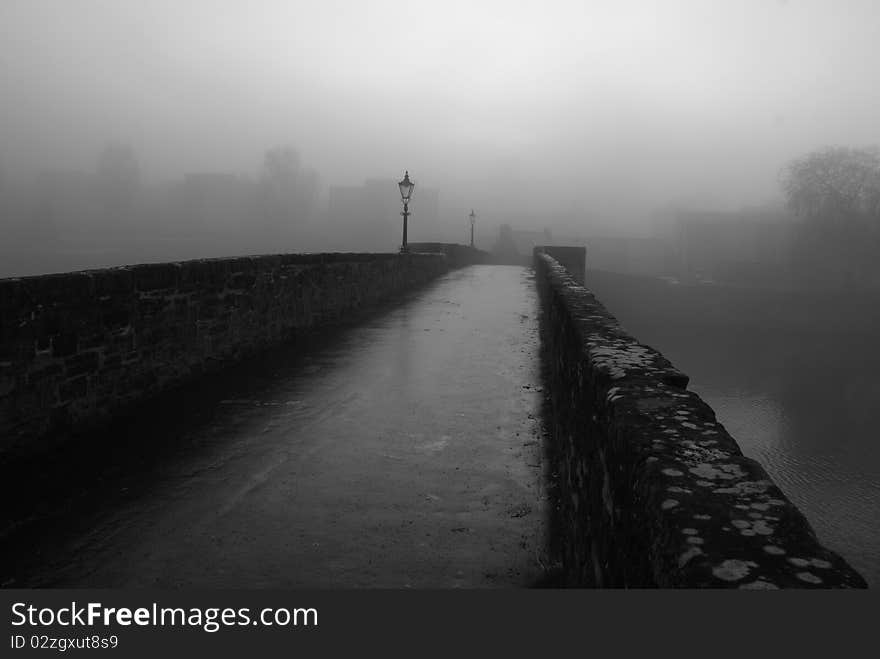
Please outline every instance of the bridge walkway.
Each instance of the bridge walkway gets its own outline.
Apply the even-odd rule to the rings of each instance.
[[[311,587],[441,587],[528,586],[540,579],[546,561],[546,499],[543,483],[539,412],[541,403],[536,296],[530,270],[513,266],[472,266],[451,273],[363,323],[333,333],[308,350],[289,346],[155,404],[114,425],[119,447],[94,479],[73,464],[62,483],[53,475],[52,486],[75,491],[53,509],[40,511],[30,531],[8,544],[1,575],[6,586],[307,588]]]

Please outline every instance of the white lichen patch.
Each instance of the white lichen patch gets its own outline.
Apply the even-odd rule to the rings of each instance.
[[[762,548],[764,552],[771,555],[783,555],[787,552],[784,548],[774,545],[766,545]]]
[[[690,544],[697,545],[701,545],[705,544],[703,538],[696,536],[690,536],[692,537],[688,537],[686,541]]]
[[[695,514],[694,513],[693,518],[699,520],[709,520],[713,518],[709,515],[703,514]]]
[[[700,480],[696,482],[696,484],[702,487],[711,487],[715,484],[710,481]]]
[[[729,559],[724,561],[719,565],[713,568],[712,572],[714,576],[725,581],[738,581],[748,576],[750,572],[750,567],[746,562],[738,559]]]
[[[612,379],[619,379],[625,377],[627,369],[645,369],[650,368],[656,356],[654,352],[646,347],[636,344],[622,346],[608,345],[593,347],[590,352],[592,360],[597,368],[608,371]]]
[[[683,528],[681,532],[686,535],[696,535],[698,534],[698,530],[694,528]]]
[[[762,503],[753,503],[752,505],[751,503],[751,508],[761,511],[765,511],[769,509],[769,505]]]
[[[667,488],[667,492],[688,494],[692,493],[692,490],[686,488],[675,486],[671,486]]]
[[[767,480],[761,480],[757,481],[742,481],[734,484],[729,487],[721,488],[715,490],[716,493],[727,494],[733,494],[737,496],[745,496],[764,493],[768,488],[772,486],[771,482]],[[765,510],[769,507],[765,504],[757,504],[764,508],[757,508],[754,504],[750,507],[761,510]]]
[[[716,466],[707,463],[703,463],[689,469],[690,472],[701,478],[711,480],[719,479],[724,480],[729,480],[742,477],[746,474],[736,464],[720,464]]]
[[[832,567],[832,564],[828,561],[822,559],[814,558],[810,560],[810,564],[814,567],[822,569],[828,569]]]
[[[800,572],[796,574],[797,578],[803,581],[814,584],[822,584],[822,579],[816,575],[815,575],[810,572]]]
[[[739,465],[733,464],[721,464],[718,468],[735,478],[740,478],[746,475]]]
[[[679,505],[678,501],[674,499],[667,499],[662,502],[661,507],[664,510],[668,510],[673,508]]]
[[[686,428],[691,429],[696,429],[699,427],[689,422],[683,422],[681,425]]]
[[[703,552],[701,548],[695,546],[691,546],[690,548],[679,556],[678,563],[679,568],[683,568],[688,562],[696,556],[702,554]]]
[[[646,462],[651,463],[655,462],[659,460],[660,459],[654,456],[651,456],[646,459]]]
[[[764,520],[757,520],[753,521],[738,519],[736,519],[731,522],[733,526],[740,530],[741,535],[747,536],[762,535],[773,535],[773,528]]]
[[[674,477],[678,477],[683,476],[683,472],[676,469],[671,468],[667,468],[662,470],[661,474],[662,473],[667,476]]]
[[[687,449],[682,452],[684,456],[691,459],[691,462],[704,462],[728,459],[731,457],[729,452],[715,448],[710,448],[704,445],[698,445],[691,443],[693,447]]]
[[[755,533],[759,535],[772,535],[774,531],[772,527],[764,520],[759,520],[754,522],[752,527]]]

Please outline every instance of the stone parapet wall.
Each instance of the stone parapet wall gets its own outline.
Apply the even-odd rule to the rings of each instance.
[[[566,582],[572,585],[608,587],[710,587],[767,589],[790,588],[866,587],[865,580],[839,556],[821,545],[804,515],[790,502],[757,461],[745,457],[707,404],[686,388],[688,379],[661,354],[630,336],[587,288],[577,282],[560,263],[539,247],[535,252],[535,269],[542,305],[542,338],[546,358],[549,407],[547,420],[558,477],[558,512],[559,542]]]
[[[577,283],[581,284],[585,284],[586,270],[586,247],[580,246],[539,246],[535,250],[548,254],[564,267]]]
[[[450,262],[443,254],[292,254],[139,265],[91,271],[0,280],[0,451],[76,426],[103,420],[132,403],[290,338],[296,333],[350,318],[355,312],[421,285],[447,271]]]

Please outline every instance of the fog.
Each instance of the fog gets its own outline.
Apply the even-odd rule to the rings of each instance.
[[[535,244],[586,245],[587,284],[629,332],[670,358],[722,422],[815,524],[820,537],[880,587],[880,446],[877,442],[880,351],[880,0],[0,0],[0,278],[196,258],[304,252],[397,252],[402,243],[398,182],[407,171],[415,183],[407,234],[412,242],[468,242],[475,210],[475,245],[491,254],[456,251],[494,265],[529,264]],[[388,509],[417,520],[419,547],[441,522],[415,505],[448,497],[412,489],[459,482],[448,475],[491,464],[484,445],[506,452],[492,471],[521,456],[536,470],[548,467],[520,441],[540,426],[523,397],[551,389],[520,378],[539,363],[538,300],[528,271],[480,265],[443,278],[433,292],[376,316],[352,343],[327,332],[328,353],[292,342],[304,359],[273,353],[239,383],[239,370],[215,390],[212,375],[196,382],[200,395],[171,392],[184,412],[144,413],[166,426],[122,418],[110,458],[131,449],[136,468],[70,467],[62,453],[47,464],[2,479],[26,512],[12,547],[40,570],[64,564],[29,541],[32,526],[55,553],[85,547],[93,558],[74,561],[91,580],[135,570],[136,584],[189,583],[209,573],[277,585],[276,568],[292,579],[327,557],[340,580],[382,574],[373,553],[395,562],[401,555],[385,548]],[[135,303],[108,294],[87,307],[36,300],[68,291],[43,281],[0,283],[0,417],[48,410],[62,424],[81,408],[100,412],[105,389],[128,401],[196,365],[220,365],[225,345],[239,357],[256,345],[226,339],[253,321],[252,308],[280,308],[260,279],[252,300],[239,289],[177,295],[139,291]],[[465,562],[442,555],[444,565],[475,564],[471,530],[505,527],[526,556],[518,527],[532,510],[498,494],[489,474],[491,496],[471,505],[450,490],[456,546],[468,548]],[[371,485],[362,505],[337,516],[337,482],[359,487],[380,457],[383,477],[407,496],[401,507]],[[317,553],[298,529],[314,525],[326,540],[311,510],[330,511],[338,538],[366,537],[352,562],[329,541]],[[288,507],[293,523],[277,516],[275,503],[304,495],[330,497]],[[305,318],[329,316],[311,310],[317,284],[294,305]],[[154,461],[179,452],[159,484],[153,488]],[[135,513],[146,488],[178,502],[166,507],[159,498]],[[114,508],[95,526],[88,497]],[[165,364],[179,339],[194,359]],[[100,341],[79,329],[79,320],[104,323]],[[360,274],[350,288],[360,305],[370,279]],[[405,519],[388,544],[416,536]],[[419,572],[430,572],[430,559],[407,550]],[[91,437],[78,465],[104,449]],[[474,509],[492,522],[466,522],[459,511]],[[276,336],[284,324],[267,316],[265,336]],[[189,520],[223,500],[222,514]],[[309,460],[329,469],[301,469],[306,444]],[[476,455],[451,470],[450,456]],[[86,523],[84,541],[67,532]],[[89,279],[71,278],[70,292]],[[49,511],[57,496],[64,514]]]
[[[388,180],[389,222],[399,223],[395,182],[408,169],[415,180],[411,240],[466,240],[466,213],[476,207],[480,240],[489,247],[502,223],[536,231],[551,226],[558,236],[650,234],[657,209],[684,207],[717,211],[781,204],[779,171],[790,159],[827,144],[865,146],[879,141],[880,87],[876,83],[876,44],[880,42],[880,6],[872,0],[820,1],[725,0],[481,2],[335,2],[196,0],[5,0],[0,6],[0,157],[3,195],[26,188],[48,172],[93,172],[109,145],[130,150],[137,165],[138,182],[156,203],[139,207],[138,227],[159,221],[155,205],[188,174],[229,173],[245,181],[259,181],[268,149],[294,149],[314,184],[290,225],[308,226],[282,245],[254,224],[241,251],[381,248],[355,239],[327,210],[333,186],[359,186],[371,180]],[[200,227],[201,247],[168,258],[234,251],[237,243],[211,240],[212,223]],[[419,196],[422,189],[437,191],[436,209],[420,217]],[[55,211],[75,226],[80,220],[72,207]],[[25,202],[5,205],[5,221]]]

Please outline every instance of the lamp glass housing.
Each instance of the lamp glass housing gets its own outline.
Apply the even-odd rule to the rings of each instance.
[[[402,201],[407,202],[410,200],[414,188],[414,184],[409,178],[408,171],[407,171],[403,180],[398,183]]]

